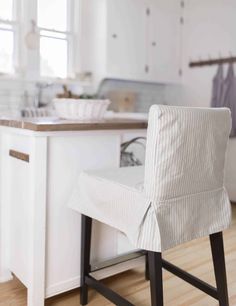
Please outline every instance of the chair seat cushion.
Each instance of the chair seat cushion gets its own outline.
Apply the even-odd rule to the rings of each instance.
[[[83,173],[85,173],[91,177],[91,179],[100,180],[104,180],[106,184],[108,181],[113,183],[115,184],[119,184],[126,188],[137,189],[135,190],[143,191],[144,181],[144,166],[138,166],[134,167],[129,167],[113,169],[109,169],[93,171],[87,171]]]
[[[148,198],[143,189],[144,168],[143,166],[93,171],[85,171],[81,173],[75,186],[68,206],[80,213],[113,227],[125,233],[134,247],[154,251],[163,251],[177,245],[227,228],[230,222],[230,206],[225,204],[228,203],[227,193],[223,188],[182,197],[178,197],[161,202],[157,208],[155,203]]]
[[[81,213],[99,221],[107,224],[125,233],[133,240],[131,237],[136,237],[138,233],[138,229],[147,210],[150,205],[150,201],[146,198],[143,192],[144,166],[140,166],[136,167],[131,167],[114,169],[110,169],[99,171],[90,171],[82,172],[79,176],[78,180],[68,206]]]

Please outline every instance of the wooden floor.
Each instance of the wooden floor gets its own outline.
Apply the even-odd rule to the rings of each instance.
[[[208,238],[203,238],[181,246],[164,253],[164,257],[168,260],[208,282],[215,285]],[[167,272],[164,272],[164,292],[165,306],[211,306],[218,305],[217,301],[194,288]],[[149,283],[144,280],[144,268],[126,272],[106,280],[105,283],[122,295],[128,299],[134,304],[138,306],[150,306]],[[224,233],[229,293],[231,306],[236,306],[236,206],[234,203],[233,208],[233,223],[231,228]],[[4,284],[0,284],[0,306],[26,306],[26,290],[22,284],[16,279],[12,281]],[[79,306],[79,292],[73,292],[60,297],[51,299],[46,301],[46,306]],[[89,305],[94,306],[107,306],[112,304],[91,289],[90,294],[90,301]]]

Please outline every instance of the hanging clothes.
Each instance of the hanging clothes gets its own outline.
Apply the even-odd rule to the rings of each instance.
[[[228,70],[227,75],[224,82],[222,97],[222,105],[220,106],[227,107],[231,110],[232,120],[232,128],[230,136],[236,136],[236,78],[234,72],[234,68],[232,63],[230,63],[229,66]]]
[[[222,107],[222,98],[224,83],[224,75],[223,66],[221,65],[219,65],[217,72],[213,80],[212,92],[211,107]]]

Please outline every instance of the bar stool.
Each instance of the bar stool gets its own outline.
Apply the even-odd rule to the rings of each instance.
[[[81,295],[81,305],[86,305],[88,301],[88,286],[96,290],[116,305],[123,306],[131,306],[132,304],[99,282],[90,275],[90,251],[92,219],[96,219],[125,233],[135,247],[147,251],[148,259],[152,306],[163,306],[162,268],[166,269],[219,301],[219,306],[229,306],[222,231],[230,226],[231,218],[231,208],[227,193],[224,187],[224,174],[225,154],[231,126],[231,117],[229,109],[222,109],[175,107],[160,105],[153,105],[150,110],[149,115],[145,166],[96,171],[86,171],[80,175],[69,203],[70,207],[82,214]],[[162,252],[175,246],[205,236],[209,236],[211,246],[216,282],[216,288],[162,259]]]

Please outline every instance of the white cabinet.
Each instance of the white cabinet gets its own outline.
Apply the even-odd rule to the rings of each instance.
[[[166,83],[179,81],[179,71],[181,66],[180,55],[181,30],[180,15],[180,2],[176,0],[91,0],[89,1],[83,0],[81,6],[81,22],[82,26],[81,39],[81,73],[86,72],[91,72],[97,85],[103,78],[111,78],[133,80],[157,82]]]
[[[145,10],[146,8],[145,1],[141,0],[109,0],[107,4],[107,67],[109,74],[120,78],[137,79],[143,79],[145,76],[146,54],[146,14]]]
[[[147,75],[149,79],[155,81],[155,80],[171,82],[176,82],[180,79],[181,57],[180,51],[181,49],[181,9],[179,1],[173,0],[153,0],[149,2],[148,19],[148,45],[147,49],[148,55],[148,59],[147,63],[148,71]]]
[[[28,289],[28,306],[44,306],[44,299],[80,286],[80,260],[81,246],[80,241],[81,215],[68,208],[68,202],[80,172],[86,169],[115,168],[119,167],[120,161],[120,145],[125,140],[146,134],[146,129],[134,130],[86,131],[38,132],[20,129],[0,128],[0,165],[2,172],[0,179],[0,226],[1,230],[0,249],[0,281],[10,279],[10,271],[14,273]],[[116,256],[122,252],[133,250],[132,246],[122,234],[113,228],[95,221],[93,227],[91,258],[92,262],[102,261]],[[139,263],[129,263],[122,270],[128,269]],[[108,274],[115,274],[117,270],[109,269]],[[98,277],[105,277],[104,270],[102,274]],[[10,154],[10,150],[14,150],[14,155]],[[28,156],[27,161],[21,156]]]

